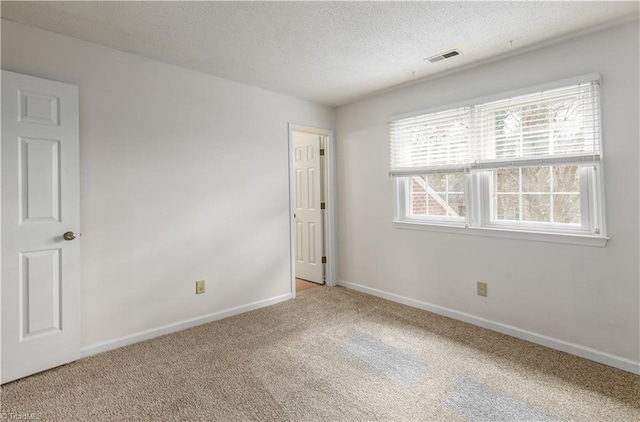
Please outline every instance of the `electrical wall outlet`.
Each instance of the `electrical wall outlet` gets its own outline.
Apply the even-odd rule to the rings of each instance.
[[[205,280],[197,280],[196,283],[196,294],[201,294],[205,293]]]
[[[477,295],[485,297],[487,297],[488,293],[488,282],[484,281],[478,281],[477,284]]]

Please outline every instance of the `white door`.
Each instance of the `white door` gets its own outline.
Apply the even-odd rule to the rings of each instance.
[[[79,129],[78,86],[2,71],[1,187],[2,191],[1,222],[2,263],[1,276],[1,356],[0,379],[4,383],[78,359],[80,355],[80,246],[78,238],[73,239],[79,230]]]
[[[320,136],[301,132],[294,132],[295,149],[296,213],[296,277],[318,283],[323,283],[323,266],[322,262],[323,248],[323,231],[321,201],[321,183],[320,148]]]

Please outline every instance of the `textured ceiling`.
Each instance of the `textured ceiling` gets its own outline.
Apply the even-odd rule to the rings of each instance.
[[[1,1],[3,18],[229,79],[333,106],[341,105],[378,91],[529,47],[540,43],[614,22],[639,18],[639,2],[311,2],[15,2]],[[462,55],[436,64],[423,59],[454,48],[461,49]]]

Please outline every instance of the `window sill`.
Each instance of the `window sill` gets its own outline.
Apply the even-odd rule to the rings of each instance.
[[[393,225],[399,229],[422,230],[458,234],[483,236],[510,239],[524,240],[585,246],[598,247],[605,247],[610,237],[599,236],[572,234],[525,231],[492,228],[478,227],[473,228],[461,226],[411,222],[407,221],[393,221]]]

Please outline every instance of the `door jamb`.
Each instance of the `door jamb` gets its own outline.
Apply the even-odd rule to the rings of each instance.
[[[325,286],[337,286],[336,272],[337,268],[336,256],[336,203],[335,150],[335,136],[332,130],[318,128],[288,123],[289,156],[289,190],[290,226],[290,259],[291,293],[292,298],[296,298],[295,255],[296,247],[295,224],[295,147],[294,132],[304,132],[322,136],[326,136],[325,155],[325,179],[326,207],[323,227],[324,235],[324,255],[328,257],[325,269]]]

